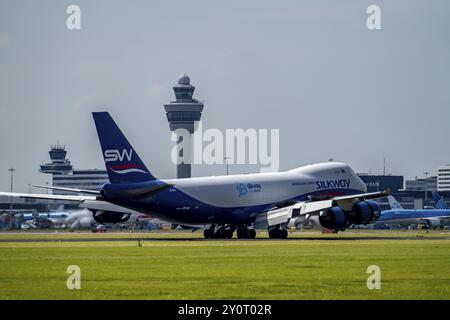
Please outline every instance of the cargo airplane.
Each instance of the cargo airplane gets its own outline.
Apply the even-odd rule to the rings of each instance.
[[[347,164],[336,162],[319,163],[305,166],[283,172],[246,174],[178,179],[158,179],[150,172],[109,114],[105,112],[94,112],[93,115],[110,183],[105,184],[99,192],[74,189],[64,190],[85,193],[76,195],[59,195],[4,193],[0,195],[33,198],[73,201],[79,202],[81,207],[87,208],[93,212],[94,219],[101,223],[111,223],[127,221],[132,213],[145,213],[171,223],[190,226],[205,225],[204,235],[206,239],[217,238],[231,238],[236,230],[238,239],[255,238],[256,234],[255,229],[267,228],[270,238],[284,238],[288,236],[287,227],[290,222],[314,220],[323,228],[336,231],[344,230],[352,224],[371,224],[380,216],[380,206],[370,199],[388,196],[388,191],[368,193],[364,183]]]

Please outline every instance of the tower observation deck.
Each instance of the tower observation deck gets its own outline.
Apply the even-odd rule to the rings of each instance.
[[[43,173],[49,173],[58,175],[59,174],[67,174],[73,171],[73,167],[70,161],[66,157],[67,151],[65,150],[65,146],[61,145],[57,144],[51,146],[51,150],[49,152],[51,162],[49,163],[42,164],[39,171]]]
[[[200,121],[202,112],[204,107],[203,103],[193,98],[195,87],[190,84],[190,79],[185,73],[179,77],[178,82],[173,88],[175,94],[176,100],[164,105],[164,106],[169,124],[170,131],[174,131],[178,129],[186,129],[191,135],[195,130],[195,122]],[[191,177],[191,163],[183,162],[177,165],[177,178],[186,178]],[[177,140],[178,145],[182,141],[183,137],[178,135]],[[183,150],[182,149],[180,153],[181,158],[183,154]]]

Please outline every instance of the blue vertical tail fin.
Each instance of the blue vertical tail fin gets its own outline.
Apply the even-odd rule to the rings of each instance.
[[[435,203],[435,208],[438,209],[450,209],[448,205],[444,200],[442,196],[437,193],[438,192],[433,191],[432,193],[432,197]]]
[[[147,168],[121,131],[108,112],[93,112],[93,116],[95,123],[108,175],[110,182],[114,184],[119,183],[134,183],[155,180],[155,178]]]
[[[399,210],[403,209],[403,208],[399,202],[391,195],[388,196],[388,201],[391,208],[392,209],[401,209]]]

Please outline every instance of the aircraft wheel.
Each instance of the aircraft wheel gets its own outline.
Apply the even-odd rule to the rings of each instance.
[[[241,227],[237,229],[237,235],[238,239],[246,239],[250,238],[250,234],[249,230],[245,227]]]
[[[256,238],[256,233],[255,229],[251,229],[250,231],[249,229],[249,238],[254,239]]]
[[[206,229],[204,231],[204,238],[207,239],[211,239],[211,231],[212,230]]]
[[[288,235],[288,231],[285,229],[271,229],[273,230],[269,230],[269,237],[272,239],[286,239]]]
[[[232,225],[228,226],[225,230],[225,238],[230,239],[234,238],[233,237],[234,231],[236,230],[236,226]]]
[[[213,225],[211,225],[210,228],[204,230],[204,238],[207,239],[213,239],[214,237],[215,226]]]
[[[270,238],[272,239],[276,238],[277,234],[276,233],[276,229],[273,229],[268,231],[269,237]]]
[[[219,226],[218,228],[214,230],[213,238],[217,239],[221,239],[226,238],[226,231],[224,227],[225,226]]]

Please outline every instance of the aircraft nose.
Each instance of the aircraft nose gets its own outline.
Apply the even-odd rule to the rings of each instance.
[[[355,176],[357,183],[358,190],[360,190],[364,193],[368,192],[367,191],[367,186],[365,182],[357,175],[355,173]]]

